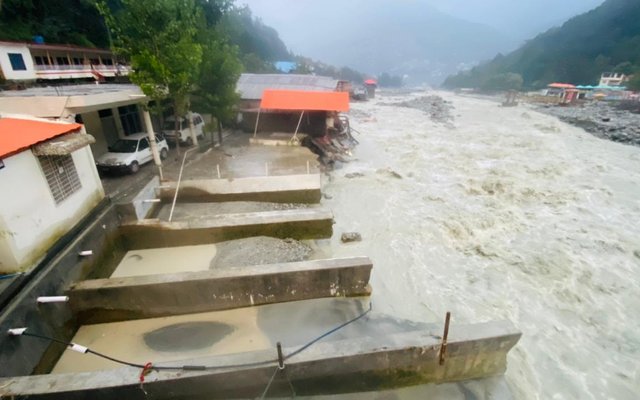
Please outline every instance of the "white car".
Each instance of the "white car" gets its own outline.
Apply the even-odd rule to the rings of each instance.
[[[177,134],[176,133],[175,118],[172,116],[165,119],[163,128],[163,132],[168,142],[173,143],[177,141],[181,144],[193,145],[193,140],[191,136],[187,117],[181,117],[179,123]],[[204,121],[201,115],[197,113],[192,113],[191,116],[194,130],[196,135],[199,139],[204,137]]]
[[[127,171],[131,173],[135,173],[139,171],[140,166],[152,160],[153,158],[148,139],[147,133],[137,133],[118,140],[113,145],[109,146],[109,151],[101,156],[96,161],[96,166],[100,172],[117,171]],[[168,145],[165,139],[160,135],[156,135],[156,141],[159,154],[161,159],[165,159],[168,154]]]

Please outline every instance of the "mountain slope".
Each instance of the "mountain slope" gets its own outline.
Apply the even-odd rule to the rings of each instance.
[[[453,17],[422,1],[412,0],[352,0],[348,1],[326,0],[320,3],[294,2],[287,0],[271,0],[267,2],[255,0],[247,2],[256,9],[256,15],[269,17],[268,22],[277,27],[282,37],[295,52],[335,65],[344,65],[375,75],[385,72],[397,75],[409,75],[410,83],[441,83],[448,74],[458,70],[459,65],[469,65],[486,59],[501,51],[514,48],[518,42],[490,27]],[[286,9],[286,14],[276,11]]]
[[[596,9],[571,19],[559,28],[552,29],[530,41],[517,50],[505,56],[500,55],[490,62],[463,73],[448,78],[445,82],[444,87],[479,87],[487,89],[505,89],[505,79],[519,75],[525,87],[538,88],[554,81],[588,84],[596,83],[600,74],[624,63],[640,67],[640,8],[640,0],[608,0]]]

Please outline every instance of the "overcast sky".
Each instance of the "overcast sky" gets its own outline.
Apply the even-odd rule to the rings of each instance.
[[[558,25],[573,16],[589,10],[601,4],[604,0],[345,0],[236,0],[238,4],[248,4],[253,13],[278,31],[286,44],[296,52],[307,51],[312,44],[304,43],[307,39],[306,30],[322,29],[327,37],[331,35],[332,14],[346,13],[357,19],[358,9],[373,7],[390,8],[401,7],[403,3],[418,3],[427,4],[455,17],[488,25],[518,40],[525,40],[553,26]]]

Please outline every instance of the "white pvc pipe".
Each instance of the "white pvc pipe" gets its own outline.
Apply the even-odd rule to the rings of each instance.
[[[28,328],[24,327],[22,328],[16,328],[8,329],[7,333],[11,336],[19,336],[23,334],[27,329]]]
[[[53,303],[68,302],[70,297],[66,296],[41,296],[37,298],[37,303],[41,304],[44,303]]]
[[[74,343],[70,343],[72,344],[68,347],[72,350],[81,353],[87,353],[88,349],[87,347],[83,346]]]

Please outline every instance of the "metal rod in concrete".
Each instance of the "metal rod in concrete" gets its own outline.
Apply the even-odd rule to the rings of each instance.
[[[291,142],[298,143],[299,141],[299,139],[297,137],[300,125],[304,115],[304,111],[302,111],[298,122],[293,136],[291,139]]]
[[[257,135],[258,124],[259,122],[260,117],[261,109],[258,109],[258,114],[257,114],[253,137],[255,138]]]
[[[220,167],[218,163],[216,166],[217,171],[217,175],[218,179],[221,179],[221,176]]]
[[[278,366],[280,370],[283,370],[285,368],[283,356],[281,343],[279,342],[277,342],[277,346],[278,362]]]
[[[306,163],[307,169],[307,174],[310,174],[310,163],[308,159]]]
[[[177,199],[179,190],[185,162],[188,153],[196,149],[197,149],[197,146],[185,151],[183,158],[180,170],[175,192],[170,213],[168,220],[170,222],[172,221],[172,217]]]
[[[450,319],[451,313],[447,311],[445,320],[444,331],[442,341],[440,349],[439,362],[440,365],[443,365],[445,361],[445,357],[447,348],[447,342],[449,329]]]

